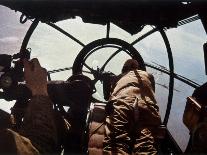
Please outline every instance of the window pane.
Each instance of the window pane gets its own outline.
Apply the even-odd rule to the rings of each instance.
[[[191,96],[194,89],[190,86],[189,86],[178,80],[175,80],[175,86],[176,90],[174,90],[173,103],[171,109],[170,115],[168,123],[168,126],[167,126],[170,132],[175,139],[178,143],[182,150],[185,150],[186,147],[189,139],[189,131],[185,125],[183,124],[183,120],[182,120],[185,107],[186,103],[186,98],[189,96]]]
[[[175,68],[175,72],[189,78],[190,79],[200,84],[206,82],[206,78],[204,65],[203,46],[203,45],[206,41],[206,34],[200,20],[193,22],[179,27],[175,29],[171,29],[167,32],[173,53]]]

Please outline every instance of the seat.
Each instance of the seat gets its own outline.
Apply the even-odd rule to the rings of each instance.
[[[102,153],[103,147],[103,143],[105,131],[105,116],[106,118],[105,109],[105,104],[101,104],[97,103],[93,105],[95,106],[94,107],[92,111],[91,120],[92,118],[91,123],[89,127],[89,141],[88,146],[89,154],[92,155],[101,155]]]

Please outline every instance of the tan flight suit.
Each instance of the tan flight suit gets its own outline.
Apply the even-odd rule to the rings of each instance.
[[[4,129],[6,130],[0,132],[0,153],[3,154],[8,154],[29,155],[48,154],[52,154],[56,151],[57,143],[57,131],[54,120],[53,107],[53,105],[49,97],[45,96],[34,96],[30,101],[24,117],[23,124],[19,132],[18,133],[10,129]]]
[[[152,133],[151,129],[159,126],[161,122],[159,113],[159,109],[156,102],[154,94],[154,79],[152,75],[144,71],[138,70],[134,70],[136,71],[131,71],[123,75],[116,84],[110,99],[109,102],[113,104],[114,111],[106,118],[106,124],[105,128],[106,130],[104,142],[103,147],[104,145],[103,153],[106,154],[157,154],[157,151],[155,147],[154,137]]]

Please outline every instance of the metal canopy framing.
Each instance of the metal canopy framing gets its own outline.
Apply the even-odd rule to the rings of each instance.
[[[15,10],[20,11],[28,18],[35,19],[33,23],[29,29],[24,39],[22,44],[21,51],[25,49],[31,36],[39,21],[45,22],[52,27],[64,34],[84,47],[85,45],[77,39],[72,36],[51,22],[54,22],[78,16],[82,17],[83,21],[85,22],[103,24],[107,24],[106,38],[109,38],[110,30],[110,22],[114,23],[125,30],[130,33],[138,33],[142,29],[144,25],[150,24],[151,25],[155,25],[157,28],[147,33],[136,40],[130,44],[135,44],[152,33],[157,31],[159,29],[165,43],[167,50],[170,71],[166,73],[170,75],[169,89],[168,104],[165,117],[163,122],[166,126],[170,113],[171,107],[173,94],[174,78],[180,78],[174,73],[174,69],[172,53],[169,42],[163,28],[170,27],[174,27],[182,25],[193,21],[199,19],[199,16],[201,16],[203,20],[205,11],[204,11],[207,7],[207,3],[203,2],[193,2],[189,3],[160,1],[156,2],[148,1],[135,1],[103,0],[92,1],[88,0],[64,0],[54,1],[44,0],[37,1],[31,0],[29,1],[16,0],[12,1],[1,1],[0,4],[4,5],[10,8]],[[182,81],[194,87],[197,87],[192,82],[181,77],[181,81]],[[112,58],[115,54],[110,57],[108,61]],[[148,67],[152,67],[149,64]]]

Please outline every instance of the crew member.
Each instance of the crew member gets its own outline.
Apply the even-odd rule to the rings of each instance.
[[[47,87],[47,74],[45,69],[41,67],[37,59],[33,59],[30,61],[24,60],[24,65],[26,86],[30,89],[32,93],[32,97],[30,101],[26,110],[24,118],[23,123],[18,133],[10,129],[6,129],[0,132],[0,153],[6,154],[31,155],[46,154],[44,153],[52,154],[57,151],[58,136],[53,110],[53,104],[48,96]]]
[[[157,152],[153,130],[160,125],[161,121],[159,113],[159,109],[155,99],[154,90],[155,92],[155,84],[153,76],[145,71],[141,70],[137,61],[133,59],[128,59],[125,63],[122,69],[122,73],[119,77],[113,88],[108,104],[112,104],[113,110],[109,110],[112,112],[106,117],[106,125],[105,127],[106,131],[105,135],[103,153],[106,154],[137,154],[157,154]]]

